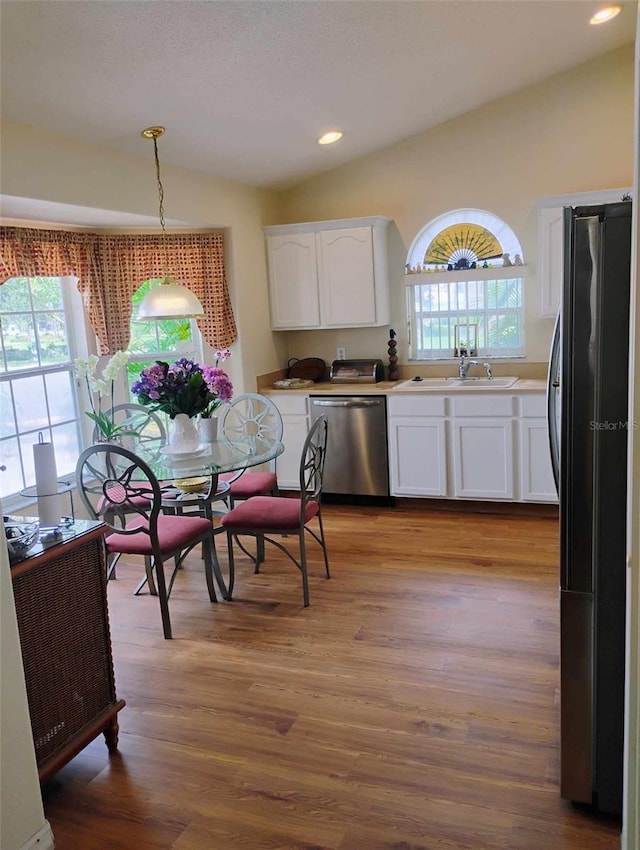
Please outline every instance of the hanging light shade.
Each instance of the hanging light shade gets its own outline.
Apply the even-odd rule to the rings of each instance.
[[[142,131],[141,135],[145,138],[154,140],[154,154],[159,197],[159,218],[162,231],[164,258],[164,272],[161,284],[148,292],[139,305],[137,317],[141,320],[151,320],[200,317],[204,316],[204,311],[201,303],[194,293],[185,286],[176,281],[169,275],[168,266],[168,248],[164,217],[164,191],[161,179],[157,144],[157,140],[165,131],[164,127],[154,126]]]

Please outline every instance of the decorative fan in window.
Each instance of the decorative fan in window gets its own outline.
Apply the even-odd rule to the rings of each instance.
[[[501,258],[504,252],[499,242],[489,230],[476,224],[465,223],[455,224],[445,228],[432,240],[427,249],[423,262],[430,265],[444,264],[447,268],[460,269],[475,268],[479,262]]]
[[[426,272],[508,267],[513,265],[520,266],[524,264],[522,248],[513,230],[503,221],[493,214],[485,210],[467,208],[450,211],[432,220],[415,237],[409,251],[405,268],[407,274]]]

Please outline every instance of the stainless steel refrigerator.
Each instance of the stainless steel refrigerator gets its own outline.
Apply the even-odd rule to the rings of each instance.
[[[624,694],[627,435],[628,421],[628,346],[631,242],[631,201],[596,206],[564,209],[564,268],[562,302],[550,356],[548,398],[550,445],[560,504],[560,567],[561,797],[603,813],[620,814],[622,801]]]

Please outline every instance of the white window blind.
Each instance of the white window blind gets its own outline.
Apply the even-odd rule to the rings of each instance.
[[[494,357],[513,357],[524,356],[524,281],[522,277],[506,277],[502,269],[489,278],[483,270],[482,279],[468,279],[474,272],[464,272],[452,280],[450,271],[444,280],[441,275],[433,275],[433,282],[426,275],[406,277],[411,346],[410,355],[413,360],[448,359],[454,357],[457,340],[469,344],[476,335],[478,356]]]

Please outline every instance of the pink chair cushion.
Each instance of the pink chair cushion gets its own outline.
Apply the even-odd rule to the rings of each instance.
[[[210,520],[201,517],[185,516],[169,516],[160,514],[157,521],[158,535],[161,553],[165,554],[188,547],[193,540],[201,537],[212,531],[212,526]],[[106,546],[109,553],[123,553],[145,555],[153,554],[149,535],[145,533],[130,535],[115,532],[107,537]],[[148,523],[143,517],[137,516],[125,525],[127,529],[131,529],[143,527],[148,529]]]
[[[221,525],[230,531],[241,528],[260,530],[299,530],[300,518],[300,499],[268,496],[256,496],[240,504],[221,518]],[[308,522],[318,513],[319,507],[316,501],[309,501],[305,508],[304,523]]]
[[[244,500],[256,496],[264,496],[268,495],[274,491],[277,485],[277,477],[275,473],[271,472],[246,472],[236,480],[231,483],[230,491],[233,498],[240,500]],[[232,478],[234,473],[219,476],[221,480],[228,480],[228,478]]]

